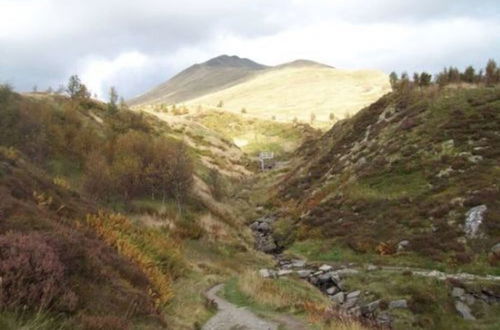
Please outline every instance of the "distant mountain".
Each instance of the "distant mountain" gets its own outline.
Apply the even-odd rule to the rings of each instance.
[[[128,101],[130,105],[163,103],[172,104],[183,102],[221,89],[230,87],[262,70],[268,67],[247,59],[234,56],[222,55],[203,63],[194,65],[181,72],[166,82],[161,84],[144,94]]]
[[[391,90],[387,75],[378,70],[341,70],[324,64],[302,59],[272,67],[265,66],[252,61],[234,56],[223,55],[189,68],[145,94],[130,101],[130,105],[163,104],[183,103],[189,106],[215,107],[222,102],[223,110],[239,113],[244,107],[249,115],[264,119],[274,118],[280,121],[290,121],[296,118],[302,121],[309,121],[313,112],[317,122],[330,123],[331,113],[336,118],[343,118],[370,104]]]

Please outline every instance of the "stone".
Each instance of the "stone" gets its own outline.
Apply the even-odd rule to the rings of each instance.
[[[391,324],[391,318],[389,314],[390,313],[384,312],[378,314],[376,321],[381,326],[390,326]]]
[[[447,167],[449,168],[443,169],[437,174],[437,176],[438,178],[449,177],[454,171],[451,167]]]
[[[500,258],[500,242],[496,244],[491,248],[491,253],[496,257]]]
[[[335,286],[331,286],[333,287],[328,288],[326,291],[328,295],[333,295],[337,293],[339,291],[337,287]]]
[[[293,273],[293,270],[287,269],[282,269],[278,270],[278,276],[285,276],[289,275]]]
[[[298,270],[297,273],[300,278],[306,278],[311,275],[312,271],[310,270]]]
[[[399,300],[395,300],[390,302],[389,305],[389,309],[404,309],[408,308],[407,302],[405,299],[401,299]]]
[[[466,294],[465,297],[465,301],[468,306],[469,304],[469,306],[474,304],[476,300],[474,296],[471,294]]]
[[[345,299],[345,295],[344,292],[339,292],[332,296],[331,295],[331,299],[332,301],[337,303],[340,304],[344,303]]]
[[[332,273],[330,272],[326,273],[325,273],[318,276],[318,279],[322,282],[326,282],[332,280]]]
[[[466,214],[465,227],[464,229],[467,237],[470,238],[478,237],[479,227],[483,221],[483,216],[487,209],[487,205],[480,205],[470,209]]]
[[[363,314],[370,314],[374,312],[379,308],[381,300],[377,300],[370,303],[363,306],[362,306],[361,310]]]
[[[456,301],[455,303],[455,307],[460,316],[466,320],[475,320],[475,318],[471,313],[471,311],[468,305],[467,305],[461,301]]]
[[[465,294],[465,290],[463,288],[457,287],[453,287],[452,292],[452,297],[456,298],[460,298],[464,296]]]
[[[295,259],[294,261],[293,259],[291,263],[292,267],[297,268],[301,268],[305,267],[306,263],[306,261],[305,260]]]
[[[326,272],[332,270],[333,268],[332,266],[324,264],[325,265],[323,265],[318,268],[320,270],[318,271]]]
[[[360,290],[355,290],[357,291],[353,291],[347,294],[347,298],[348,300],[352,299],[356,299],[360,296],[361,292]]]
[[[256,231],[258,228],[259,224],[260,223],[256,221],[254,222],[249,226],[251,230],[252,230]]]
[[[270,227],[269,223],[266,222],[262,222],[258,224],[257,229],[258,230],[262,232],[270,232],[271,230],[271,225]]]
[[[259,272],[260,276],[264,278],[268,278],[273,277],[273,271],[272,271],[268,269],[260,269]]]
[[[374,265],[371,265],[371,264],[367,266],[367,271],[374,271],[378,270],[378,267]]]
[[[397,248],[397,252],[401,252],[407,249],[410,244],[410,241],[406,240],[403,240],[399,242]]]
[[[362,315],[362,311],[360,306],[353,306],[350,310],[349,308],[348,314],[354,317],[360,317]]]
[[[268,235],[263,235],[265,236],[257,236],[256,239],[255,243],[256,245],[256,249],[262,251],[266,253],[270,253],[274,252],[277,248],[277,246],[272,236]]]

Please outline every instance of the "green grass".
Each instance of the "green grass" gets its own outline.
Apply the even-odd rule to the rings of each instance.
[[[67,321],[63,321],[59,318],[50,315],[46,313],[18,312],[20,313],[3,311],[0,314],[0,329],[5,330],[56,330],[71,329],[71,328]]]
[[[480,256],[475,259],[471,263],[463,265],[458,265],[450,264],[434,261],[421,255],[411,252],[407,252],[397,255],[382,256],[374,253],[357,253],[348,247],[346,247],[334,240],[322,240],[316,239],[312,240],[296,241],[291,245],[287,251],[293,254],[304,257],[313,262],[352,263],[366,264],[369,263],[373,264],[391,266],[410,267],[436,270],[453,273],[464,272],[480,275],[495,275],[500,276],[500,267],[494,267],[489,264],[486,257]]]
[[[378,299],[383,299],[388,302],[392,300],[406,299],[411,310],[395,310],[390,312],[396,316],[394,325],[395,329],[423,328],[428,329],[470,329],[473,324],[473,329],[497,329],[499,322],[498,314],[500,308],[497,304],[490,306],[478,302],[472,306],[473,311],[480,319],[472,323],[462,319],[454,309],[454,301],[450,293],[452,287],[441,280],[379,271],[349,276],[344,282],[347,289],[352,290],[363,288],[366,300],[370,301]]]

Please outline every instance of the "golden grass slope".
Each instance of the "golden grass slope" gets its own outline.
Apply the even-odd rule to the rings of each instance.
[[[331,112],[338,120],[353,114],[364,107],[372,103],[391,90],[388,76],[381,71],[373,70],[360,70],[354,71],[337,69],[325,66],[304,64],[297,66],[281,66],[267,70],[261,74],[234,86],[187,101],[187,105],[214,107],[222,101],[222,109],[233,112],[241,112],[244,107],[248,115],[269,120],[274,116],[277,121],[290,121],[296,118],[301,121],[309,122],[313,112],[317,122],[328,122]]]

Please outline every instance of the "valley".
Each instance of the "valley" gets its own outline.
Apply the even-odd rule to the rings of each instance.
[[[192,68],[127,105],[101,102],[86,95],[84,85],[77,85],[74,94],[18,93],[3,84],[0,88],[0,214],[1,294],[0,327],[7,329],[234,329],[497,329],[500,309],[499,191],[500,137],[500,87],[484,83],[468,84],[455,83],[420,85],[405,78],[393,83],[391,92],[386,75],[372,72],[348,73],[306,60],[271,68],[242,58],[222,56]],[[274,153],[268,169],[262,171],[258,156],[263,152]],[[316,123],[303,108],[318,96]],[[334,105],[350,114],[327,116]],[[276,81],[289,81],[281,90]],[[312,89],[299,94],[306,84]]]

